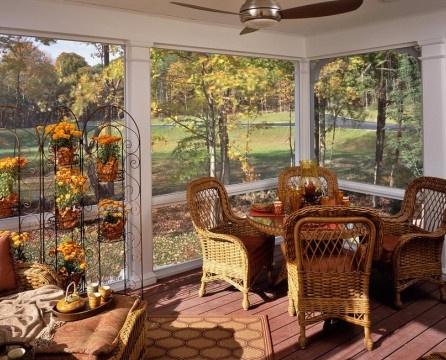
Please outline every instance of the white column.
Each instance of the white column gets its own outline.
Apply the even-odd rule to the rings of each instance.
[[[314,146],[312,126],[311,115],[311,106],[312,102],[311,99],[310,78],[310,64],[309,60],[301,60],[299,70],[299,84],[300,94],[299,112],[298,137],[299,152],[295,152],[301,156],[297,160],[314,158]]]
[[[445,38],[440,38],[427,41],[420,42],[422,49],[421,63],[422,77],[422,84],[423,118],[424,174],[430,176],[434,176],[446,178],[446,77]]]
[[[150,56],[149,49],[152,44],[142,43],[144,44],[130,42],[126,46],[126,91],[125,95],[126,103],[126,109],[135,121],[140,134],[141,148],[140,169],[133,170],[130,165],[130,171],[135,171],[135,178],[139,183],[141,191],[141,216],[132,216],[133,225],[135,229],[140,229],[142,241],[142,246],[135,246],[135,252],[133,256],[133,271],[138,275],[141,271],[141,260],[143,265],[143,285],[148,285],[156,282],[156,277],[153,271],[152,210],[152,202],[151,147],[150,108]],[[139,178],[139,170],[141,175]],[[142,254],[138,253],[142,250]]]
[[[423,108],[423,137],[424,155],[423,162],[425,175],[446,178],[446,72],[446,61],[445,38],[439,38],[420,42],[422,48],[421,65],[422,74]],[[446,274],[446,252],[443,246],[442,264],[443,262],[443,274]]]

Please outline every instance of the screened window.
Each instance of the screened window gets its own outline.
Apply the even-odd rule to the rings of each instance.
[[[294,64],[288,61],[159,49],[151,49],[152,79],[152,143],[153,195],[159,195],[185,190],[186,183],[197,177],[214,176],[220,178],[226,185],[276,177],[282,168],[290,165],[294,157]]]
[[[421,92],[420,68],[416,57],[418,53],[416,48],[393,51],[383,51],[338,58],[312,61],[311,66],[314,81],[314,134],[315,154],[320,164],[334,170],[339,179],[371,184],[402,188],[415,177],[423,174],[422,141]]]

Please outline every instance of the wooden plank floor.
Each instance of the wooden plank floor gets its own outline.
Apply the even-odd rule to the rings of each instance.
[[[183,315],[212,314],[228,315],[263,314],[268,316],[275,359],[298,360],[328,359],[332,360],[359,359],[406,359],[411,360],[438,351],[446,352],[446,304],[439,302],[438,288],[429,284],[421,284],[403,292],[404,308],[398,311],[391,306],[393,295],[390,285],[377,272],[373,273],[371,286],[372,326],[372,338],[374,342],[374,350],[370,353],[363,348],[363,328],[349,324],[340,329],[329,331],[323,331],[323,323],[319,323],[307,328],[309,344],[305,350],[301,350],[298,345],[299,326],[296,317],[291,317],[288,312],[287,286],[285,282],[274,287],[269,286],[266,277],[259,278],[255,285],[255,289],[249,296],[251,307],[247,312],[241,308],[242,295],[224,282],[209,283],[206,288],[207,293],[206,297],[197,297],[200,284],[201,270],[194,270],[174,277],[162,279],[156,284],[144,289],[144,298],[149,304],[149,314],[179,314]],[[280,269],[282,258],[279,247],[276,247],[276,275]]]

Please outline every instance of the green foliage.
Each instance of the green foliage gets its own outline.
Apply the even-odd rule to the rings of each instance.
[[[221,176],[226,183],[231,173],[230,162],[238,162],[245,175],[245,182],[258,177],[250,163],[249,150],[250,133],[257,128],[251,127],[246,133],[242,144],[235,144],[231,138],[231,131],[250,118],[267,111],[273,111],[279,108],[291,109],[294,104],[294,88],[290,62],[273,60],[214,54],[208,54],[158,49],[152,49],[152,110],[153,118],[158,118],[182,128],[188,133],[179,144],[174,153],[180,163],[189,158],[189,165],[191,155],[198,156],[198,160],[191,167],[185,166],[180,178],[190,178],[192,169],[198,167],[206,171],[207,175]]]

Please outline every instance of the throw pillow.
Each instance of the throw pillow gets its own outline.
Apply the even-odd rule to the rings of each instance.
[[[0,294],[14,290],[18,287],[14,266],[14,262],[13,253],[11,245],[10,236],[4,235],[0,237]]]

